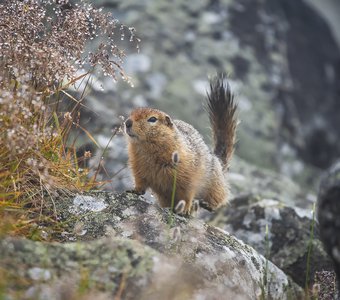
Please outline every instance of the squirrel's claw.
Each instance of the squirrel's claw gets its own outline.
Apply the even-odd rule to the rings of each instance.
[[[194,200],[191,208],[190,214],[196,216],[197,216],[200,206],[199,200]]]
[[[177,204],[174,209],[175,213],[180,214],[184,214],[185,207],[186,203],[185,200],[180,200]]]

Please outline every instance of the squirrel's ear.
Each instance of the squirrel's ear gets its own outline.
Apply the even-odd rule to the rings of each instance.
[[[171,118],[169,117],[171,116],[166,115],[165,118],[165,122],[167,126],[172,127],[173,126],[173,122]]]

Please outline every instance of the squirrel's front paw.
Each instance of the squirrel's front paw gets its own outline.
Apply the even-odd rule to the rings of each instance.
[[[185,200],[180,200],[175,207],[174,210],[175,213],[180,215],[184,215],[185,213],[185,208],[186,204]]]

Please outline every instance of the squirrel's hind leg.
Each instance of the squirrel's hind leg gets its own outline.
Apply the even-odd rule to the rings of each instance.
[[[206,194],[202,201],[200,201],[200,206],[210,211],[212,211],[228,203],[228,196],[229,192],[228,188],[225,183],[221,180],[216,180],[211,182],[210,186],[206,188]]]

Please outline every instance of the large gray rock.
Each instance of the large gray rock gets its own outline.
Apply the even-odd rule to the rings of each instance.
[[[335,271],[337,275],[338,296],[340,299],[340,217],[340,162],[337,162],[324,176],[321,182],[318,198],[318,217],[320,225],[320,234],[326,250],[332,259],[333,261]]]
[[[102,192],[96,192],[68,198],[62,197],[55,202],[59,217],[64,225],[62,233],[48,232],[41,228],[44,239],[52,237],[62,239],[67,243],[52,244],[11,238],[1,239],[0,246],[1,257],[0,266],[9,270],[8,276],[12,281],[5,290],[9,294],[19,290],[29,299],[59,299],[54,293],[58,286],[70,278],[68,290],[74,291],[81,287],[92,293],[100,291],[107,297],[119,294],[126,299],[153,299],[220,299],[226,296],[238,299],[254,299],[263,296],[268,299],[289,299],[302,297],[303,293],[283,272],[253,249],[224,231],[215,227],[207,225],[198,219],[172,216],[167,209],[162,209],[146,202],[132,194],[113,194]],[[24,283],[20,286],[16,285],[20,281]]]
[[[292,277],[300,286],[304,287],[306,283],[306,278],[308,283],[312,283],[316,271],[333,270],[333,266],[320,241],[319,231],[319,227],[310,209],[304,209],[286,204],[278,198],[265,198],[258,194],[248,194],[234,198],[228,207],[222,208],[214,214],[203,214],[202,218],[206,220],[210,224],[224,229],[253,247],[260,253],[268,258],[279,267]],[[309,274],[306,273],[309,268]]]
[[[310,208],[316,200],[315,194],[311,191],[307,193],[304,189],[289,178],[278,173],[266,169],[260,168],[234,156],[231,165],[229,173],[227,175],[230,185],[232,195],[239,197],[239,196],[256,195],[258,199],[262,198],[269,199],[279,199],[284,203],[292,206],[296,205],[303,208]]]
[[[156,261],[163,263],[165,269],[170,262],[153,250],[134,241],[118,239],[103,239],[87,243],[67,243],[69,244],[35,242],[24,239],[7,238],[0,241],[0,248],[1,254],[0,267],[8,271],[3,275],[6,282],[5,295],[17,295],[17,299],[49,299],[53,300],[82,299],[86,294],[90,300],[91,296],[101,299],[112,299],[112,295],[119,294],[120,286],[124,288],[120,293],[124,292],[124,296],[128,299],[132,299],[135,292],[139,291],[143,285],[151,284],[151,280],[157,273]],[[169,272],[173,271],[169,267]]]

